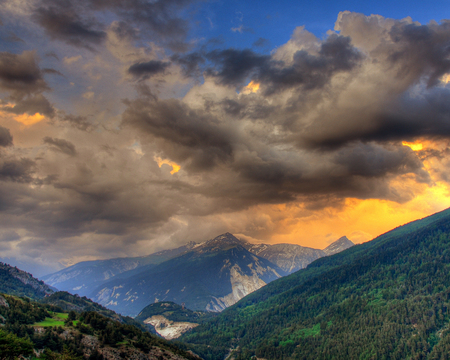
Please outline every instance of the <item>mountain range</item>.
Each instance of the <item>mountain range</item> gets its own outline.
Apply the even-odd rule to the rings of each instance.
[[[59,289],[89,297],[101,304],[122,314],[136,316],[142,308],[151,303],[161,301],[173,301],[179,304],[184,302],[187,307],[196,310],[221,311],[255,290],[276,279],[303,268],[316,259],[350,247],[354,244],[344,236],[324,250],[313,249],[292,244],[254,244],[238,239],[229,232],[202,243],[191,242],[179,248],[161,251],[145,257],[116,259],[93,261],[79,263],[43,278],[46,282]]]
[[[237,360],[253,358],[276,359],[443,359],[448,357],[450,344],[450,209],[397,228],[369,242],[354,246],[335,255],[321,258],[310,264],[307,268],[275,281],[249,295],[233,306],[183,335],[180,339],[191,344],[191,348],[205,359],[223,358],[228,354]]]

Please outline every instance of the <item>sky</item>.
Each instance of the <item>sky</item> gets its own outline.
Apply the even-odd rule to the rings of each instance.
[[[143,255],[195,241],[201,242],[228,231],[251,242],[298,244],[321,249],[344,235],[356,243],[368,241],[390,229],[449,207],[450,73],[450,23],[450,1],[276,1],[240,1],[150,0],[0,0],[0,259],[40,276],[84,260]]]

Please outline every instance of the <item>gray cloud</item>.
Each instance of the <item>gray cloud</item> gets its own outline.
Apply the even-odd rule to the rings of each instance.
[[[87,0],[62,2],[54,0],[50,1],[43,1],[35,8],[33,16],[34,20],[45,29],[46,33],[53,39],[60,40],[74,46],[87,48],[93,50],[106,39],[105,25],[100,14],[107,12],[112,12],[121,19],[121,26],[114,28],[118,33],[124,35],[124,31],[130,36],[130,26],[125,27],[124,24],[131,22],[144,27],[148,35],[152,35],[155,40],[164,42],[174,50],[187,50],[185,40],[189,27],[188,21],[179,16],[180,12],[191,4],[193,0],[159,0],[150,2],[142,0],[132,2],[119,0],[110,1],[98,0]]]
[[[12,145],[13,143],[13,138],[11,134],[10,135],[10,130],[1,126],[0,127],[0,146],[3,147],[7,147]]]
[[[266,95],[283,89],[303,86],[307,89],[324,86],[335,73],[343,71],[351,71],[362,59],[362,54],[352,46],[350,38],[332,34],[323,42],[317,55],[313,55],[305,50],[299,50],[293,56],[293,63],[287,65],[266,55],[260,55],[248,49],[242,50],[228,49],[220,51],[216,50],[211,52],[206,55],[209,60],[216,64],[218,70],[214,68],[208,69],[207,73],[217,78],[220,83],[227,85],[241,86],[249,77],[253,77],[259,82],[266,86]]]
[[[34,51],[25,51],[18,55],[7,52],[0,52],[0,87],[6,90],[9,90],[21,93],[29,93],[41,91],[50,89],[42,77],[42,73],[37,63],[36,54]]]
[[[143,79],[147,79],[158,74],[163,74],[170,65],[170,63],[156,60],[151,60],[147,62],[139,62],[134,64],[129,67],[128,72],[135,77],[139,77]]]
[[[0,162],[0,180],[6,181],[10,181],[22,183],[30,183],[34,181],[32,176],[35,171],[36,162],[26,158],[22,158],[20,159],[5,159]]]
[[[216,119],[205,112],[192,109],[178,100],[171,99],[162,101],[150,101],[138,100],[128,103],[128,107],[123,115],[123,125],[132,126],[144,131],[153,137],[171,144],[172,154],[177,159],[183,160],[191,159],[190,167],[198,169],[213,167],[218,161],[224,162],[232,158],[233,152],[231,144],[231,134],[219,125]]]
[[[92,19],[83,19],[77,8],[72,3],[68,2],[51,1],[49,2],[43,2],[41,6],[36,9],[34,14],[34,18],[37,23],[43,27],[50,38],[64,41],[71,45],[81,47],[85,47],[92,50],[94,45],[98,45],[106,39],[106,33],[102,30],[103,26]]]
[[[75,146],[70,142],[66,140],[62,139],[54,138],[48,137],[44,137],[44,143],[48,144],[52,150],[66,154],[70,156],[74,156],[77,154]]]
[[[33,51],[25,51],[20,54],[15,54],[4,52],[0,52],[0,88],[9,92],[8,100],[13,102],[14,106],[5,108],[6,111],[16,114],[21,114],[26,113],[33,115],[38,112],[52,118],[54,115],[54,109],[42,92],[50,89],[43,77],[44,72],[48,73],[51,69],[47,69],[43,71],[39,68],[36,53]]]
[[[449,139],[450,88],[438,79],[448,71],[448,25],[419,25],[408,22],[341,13],[336,32],[320,40],[299,27],[288,43],[265,55],[248,49],[230,49],[212,40],[186,54],[173,54],[167,47],[184,47],[189,26],[181,10],[188,8],[190,1],[104,1],[84,0],[77,2],[41,2],[34,10],[34,19],[45,28],[48,37],[97,52],[77,54],[83,50],[51,42],[45,52],[57,48],[41,67],[36,52],[0,53],[0,88],[6,93],[2,110],[14,114],[41,112],[51,119],[28,127],[11,120],[10,130],[0,127],[0,227],[21,234],[8,256],[20,251],[54,259],[118,256],[143,254],[190,239],[200,240],[219,231],[236,231],[269,238],[284,224],[282,218],[289,209],[270,212],[273,204],[293,205],[295,219],[306,218],[325,208],[345,208],[347,198],[376,199],[404,202],[416,197],[416,189],[437,180],[448,181],[448,149],[427,149],[415,153],[400,142],[427,139],[438,141]],[[56,58],[79,59],[69,66]],[[260,85],[259,90],[244,87],[251,81]],[[430,170],[423,161],[441,164]],[[131,83],[124,81],[124,74],[137,80]],[[104,30],[110,24],[108,38],[105,42]],[[58,19],[50,19],[48,14],[63,15]],[[58,70],[44,70],[49,64]],[[397,185],[406,178],[407,185]]]

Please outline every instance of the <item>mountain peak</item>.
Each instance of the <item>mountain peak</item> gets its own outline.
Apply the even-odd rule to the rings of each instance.
[[[213,250],[226,249],[238,245],[242,246],[246,244],[246,242],[237,238],[232,234],[228,232],[226,232],[214,238],[209,240],[202,244],[199,248]]]
[[[327,256],[335,254],[351,247],[355,244],[346,237],[347,236],[342,236],[337,240],[324,249],[323,250]]]

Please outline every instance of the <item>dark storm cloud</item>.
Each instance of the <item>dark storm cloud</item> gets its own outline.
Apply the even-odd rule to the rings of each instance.
[[[239,50],[234,49],[218,50],[210,52],[206,56],[210,61],[216,64],[217,68],[211,68],[207,70],[208,74],[216,77],[221,84],[228,85],[240,86],[251,77],[266,86],[266,94],[270,94],[280,90],[302,86],[308,89],[324,86],[335,73],[343,71],[349,71],[357,65],[363,58],[362,54],[352,46],[350,38],[332,34],[323,42],[317,55],[313,55],[305,50],[299,50],[294,54],[292,64],[287,65],[281,61],[275,61],[270,56],[258,54],[249,49]]]
[[[334,159],[335,163],[344,166],[347,176],[359,176],[369,178],[379,178],[390,174],[395,175],[410,173],[414,173],[424,177],[424,180],[430,180],[423,168],[423,164],[413,151],[407,147],[403,146],[387,148],[372,143],[368,144],[359,143],[348,147],[341,149],[335,154]]]
[[[216,50],[209,52],[206,56],[209,60],[216,64],[217,68],[209,68],[206,73],[209,75],[215,76],[221,84],[228,85],[241,86],[248,77],[258,72],[258,69],[267,68],[270,60],[270,57],[266,55],[260,55],[248,49],[241,50],[233,49],[228,49],[224,50]]]
[[[401,63],[401,68],[398,76],[404,77],[408,75],[415,76],[422,74],[428,76],[428,86],[436,85],[436,83],[441,76],[450,71],[450,21],[445,21],[439,25],[435,24],[424,25],[408,24],[407,25],[398,23],[393,26],[390,32],[390,36],[395,45],[395,49],[391,51],[389,58],[393,63]]]
[[[38,60],[35,51],[25,51],[20,54],[14,54],[7,52],[0,52],[0,88],[9,92],[8,100],[13,102],[15,106],[3,108],[5,111],[17,114],[27,113],[33,115],[38,112],[49,117],[54,117],[54,108],[42,93],[50,89],[43,77],[44,73],[60,73],[51,69],[47,69],[41,70],[38,65]]]
[[[145,36],[150,35],[155,35],[153,41],[163,41],[174,50],[180,50],[184,51],[188,48],[184,42],[189,28],[188,21],[179,16],[179,12],[191,4],[193,0],[159,0],[153,1],[139,0],[135,1],[119,0],[93,0],[65,1],[49,0],[43,1],[35,8],[33,17],[36,22],[44,28],[46,32],[51,38],[63,41],[74,46],[87,48],[93,50],[106,39],[105,24],[100,19],[103,12],[113,12],[120,19],[119,26],[115,26],[113,30],[120,36],[136,36],[135,31],[132,35],[132,27],[125,24],[130,22],[145,27],[147,31],[143,32]]]
[[[178,100],[170,99],[169,100],[151,101],[137,100],[133,102],[128,102],[128,107],[123,115],[123,124],[137,128],[144,131],[154,137],[172,144],[175,158],[182,160],[188,159],[192,160],[191,167],[202,169],[213,167],[218,161],[226,161],[231,159],[233,154],[231,143],[231,134],[219,126],[216,119],[209,114],[201,110],[195,110]]]
[[[11,108],[6,108],[6,111],[16,114],[28,113],[29,115],[33,115],[37,112],[41,114],[51,118],[55,115],[55,111],[53,107],[45,97],[41,94],[37,94],[28,97],[22,98],[16,102],[16,104]]]
[[[284,66],[281,64],[271,63],[269,67],[261,69],[257,77],[263,84],[267,84],[268,88],[265,93],[273,93],[282,89],[291,88],[301,86],[307,89],[311,89],[324,86],[330,79],[335,74],[339,72],[350,71],[361,61],[363,57],[356,48],[352,47],[350,38],[331,34],[321,45],[318,55],[312,55],[304,50],[297,51],[294,55],[292,65]]]
[[[42,72],[37,63],[36,55],[34,51],[25,51],[20,54],[14,54],[7,52],[0,52],[0,87],[4,89],[22,93],[30,93],[49,89],[42,76]]]
[[[204,57],[199,53],[191,53],[186,55],[182,55],[176,54],[171,57],[171,60],[182,67],[184,75],[188,77],[200,76],[200,68],[206,61]]]
[[[77,154],[75,146],[70,142],[66,140],[62,139],[48,137],[44,137],[43,142],[49,145],[51,150],[59,152],[66,154],[70,156],[74,156]]]
[[[13,138],[11,134],[10,133],[9,129],[0,126],[0,146],[3,147],[7,147],[12,145],[13,143]]]
[[[333,131],[329,131],[328,124],[322,123],[323,129],[319,123],[302,137],[302,145],[313,148],[334,149],[356,141],[368,142],[372,141],[381,142],[400,141],[404,140],[411,141],[417,138],[426,137],[432,139],[450,138],[450,89],[444,88],[436,88],[428,91],[426,95],[418,98],[413,94],[406,93],[399,99],[383,109],[377,109],[373,112],[368,112],[363,110],[359,113],[355,111],[351,114],[344,113],[332,116],[333,121],[338,123],[342,121],[342,126]],[[341,120],[345,117],[352,119],[348,124]],[[360,125],[361,120],[365,122],[365,126]]]
[[[170,63],[156,60],[151,60],[147,62],[139,62],[134,64],[129,67],[128,72],[132,75],[139,78],[147,79],[158,74],[163,74],[170,65]]]
[[[179,11],[192,3],[192,0],[158,0],[154,1],[138,0],[132,2],[125,0],[91,0],[86,1],[94,10],[108,10],[113,11],[120,15],[124,18],[145,25],[155,33],[165,38],[184,38],[188,30],[189,26],[187,21],[177,16]]]
[[[34,172],[35,166],[35,162],[29,159],[25,158],[19,159],[5,159],[4,161],[0,161],[0,180],[5,181],[9,181],[23,183],[30,183],[34,181],[32,175]]]
[[[94,45],[98,45],[104,41],[106,37],[106,33],[102,30],[102,25],[91,19],[84,19],[78,11],[77,7],[72,5],[69,1],[62,2],[58,1],[51,1],[47,2],[43,2],[42,5],[35,10],[34,17],[38,24],[42,26],[50,38],[64,41],[71,45],[79,47],[85,47],[92,50]]]

